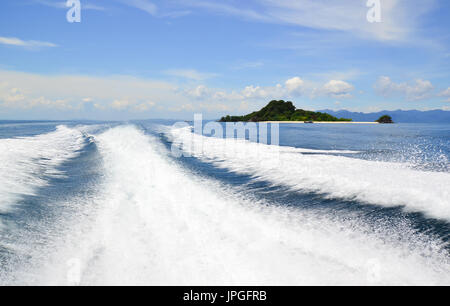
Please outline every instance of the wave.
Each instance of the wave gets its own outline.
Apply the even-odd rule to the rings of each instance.
[[[404,241],[389,238],[388,229],[380,226],[379,233],[369,234],[363,222],[348,223],[309,212],[273,206],[248,198],[213,180],[195,176],[172,159],[159,140],[132,126],[114,128],[94,137],[104,163],[104,181],[97,186],[99,192],[94,198],[71,199],[75,208],[79,202],[89,210],[78,213],[82,218],[44,250],[38,248],[30,251],[30,256],[37,260],[2,282],[26,284],[140,285],[264,285],[339,284],[450,284],[448,254],[442,251],[438,243],[414,233],[407,225],[398,225],[396,232],[408,238]]]
[[[287,186],[295,191],[320,193],[329,198],[354,200],[366,203],[391,207],[402,206],[408,211],[421,212],[433,218],[450,220],[450,172],[431,172],[414,170],[400,163],[363,160],[344,156],[335,156],[327,154],[312,155],[307,154],[310,150],[288,147],[273,146],[251,142],[239,139],[225,139],[203,136],[192,133],[191,128],[172,128],[168,133],[175,145],[186,153],[212,163],[216,166],[238,173],[252,175],[255,180],[267,181],[277,185]],[[334,150],[327,153],[339,153]]]
[[[82,132],[76,129],[69,128],[61,125],[57,127],[55,131],[31,137],[24,137],[5,139],[0,139],[0,176],[2,179],[2,184],[0,184],[0,213],[8,212],[23,196],[30,196],[35,195],[36,190],[40,187],[47,185],[48,178],[64,175],[57,169],[62,163],[76,156],[85,143],[85,138]]]

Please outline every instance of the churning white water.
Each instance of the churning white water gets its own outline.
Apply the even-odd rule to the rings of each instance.
[[[30,250],[31,262],[3,279],[3,283],[37,284],[134,285],[266,285],[337,284],[450,284],[448,254],[440,251],[439,243],[414,233],[406,224],[401,228],[408,240],[401,242],[387,238],[389,229],[380,228],[376,233],[367,231],[362,221],[355,220],[348,222],[314,213],[266,205],[211,180],[193,175],[170,158],[156,139],[131,126],[112,128],[94,139],[103,158],[104,179],[98,186],[98,193],[95,197],[73,199],[70,205],[84,207],[65,231],[58,233],[48,247]],[[314,188],[336,188],[339,183],[323,178],[307,179],[304,175],[299,178],[292,177],[297,184],[303,180],[314,184]],[[363,188],[346,188],[348,176],[343,178],[344,193],[356,193]],[[244,168],[243,161],[234,159],[235,164]],[[373,167],[356,162],[356,166],[363,166],[374,171]],[[251,171],[257,171],[258,165],[249,164]],[[370,182],[363,181],[363,185],[370,189]],[[331,158],[340,164],[347,162]],[[258,174],[268,170],[261,167]],[[309,161],[320,167],[320,162]],[[321,159],[327,166],[332,163]],[[339,170],[346,168],[338,165]],[[214,148],[209,148],[210,155]]]
[[[37,188],[47,185],[47,178],[62,175],[56,168],[65,161],[76,156],[83,145],[84,141],[83,135],[79,130],[69,128],[65,126],[58,126],[56,131],[32,137],[24,137],[9,139],[0,139],[0,175],[1,179],[0,190],[0,213],[9,211],[20,198],[25,195],[34,195]]]
[[[293,191],[315,192],[323,194],[328,197],[355,200],[366,203],[391,207],[404,206],[406,210],[422,212],[434,218],[450,220],[450,172],[431,172],[414,170],[400,163],[370,161],[340,156],[299,154],[312,151],[297,148],[272,146],[241,140],[207,137],[192,133],[190,128],[171,129],[168,133],[184,152],[220,167],[227,169],[234,172],[252,175],[256,179],[290,187]],[[327,153],[336,153],[331,151]]]

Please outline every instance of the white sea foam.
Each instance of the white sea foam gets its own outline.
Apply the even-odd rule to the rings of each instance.
[[[61,175],[57,168],[61,163],[76,156],[78,151],[83,145],[83,135],[80,131],[63,126],[58,126],[55,131],[45,134],[38,135],[33,137],[26,137],[6,139],[0,139],[0,212],[5,212],[14,206],[17,200],[26,195],[34,195],[37,188],[47,185],[47,178],[54,176]]]
[[[72,199],[72,206],[89,208],[80,214],[88,217],[73,225],[46,250],[33,249],[30,255],[35,259],[30,266],[21,265],[22,270],[10,278],[3,278],[2,283],[40,284],[131,285],[253,285],[346,284],[450,284],[448,256],[440,251],[439,244],[415,234],[407,225],[396,231],[408,239],[389,241],[388,229],[380,228],[380,233],[368,234],[362,221],[350,224],[308,212],[270,206],[248,199],[213,181],[194,176],[165,155],[164,150],[157,145],[157,141],[133,127],[117,127],[95,138],[104,160],[105,181],[98,186],[99,194],[94,198]],[[91,204],[82,206],[80,202]]]
[[[171,129],[171,134],[175,143],[181,147],[186,152],[203,160],[211,162],[215,165],[239,173],[252,175],[256,179],[287,186],[297,191],[322,193],[331,198],[335,198],[356,200],[366,203],[387,206],[404,206],[406,210],[422,212],[434,218],[450,220],[450,173],[442,172],[430,172],[413,170],[400,163],[379,162],[363,160],[341,156],[300,154],[309,150],[287,147],[270,146],[242,140],[207,137],[191,133],[189,128]]]

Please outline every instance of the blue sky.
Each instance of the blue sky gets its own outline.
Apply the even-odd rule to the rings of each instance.
[[[450,109],[450,1],[380,0],[382,23],[368,23],[366,0],[160,0],[81,0],[81,23],[69,23],[66,19],[67,8],[63,0],[5,0],[0,2],[0,119],[124,119],[163,118],[192,119],[193,113],[203,113],[206,118],[217,118],[226,114],[244,114],[260,108],[273,99],[293,100],[297,107],[314,110],[327,109],[344,109],[367,112],[388,109]]]

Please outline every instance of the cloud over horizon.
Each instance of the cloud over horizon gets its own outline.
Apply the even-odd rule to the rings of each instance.
[[[127,76],[94,77],[79,75],[41,75],[29,73],[0,70],[0,106],[5,108],[28,109],[36,108],[81,109],[85,103],[90,103],[99,110],[113,109],[119,111],[132,110],[147,111],[154,107],[159,107],[169,111],[193,110],[240,110],[244,102],[251,101],[264,103],[273,99],[290,99],[303,96],[309,99],[328,95],[340,97],[348,96],[354,90],[354,86],[344,81],[331,80],[324,84],[318,84],[296,77],[286,80],[283,85],[279,84],[264,87],[252,85],[244,86],[240,91],[209,88],[205,85],[188,85],[183,87],[179,84]]]
[[[374,86],[375,91],[380,95],[384,97],[390,97],[394,95],[398,95],[403,96],[406,100],[411,101],[423,100],[432,96],[434,89],[434,87],[431,82],[427,80],[417,79],[413,82],[409,83],[396,83],[392,81],[390,77],[383,76],[379,78]]]

